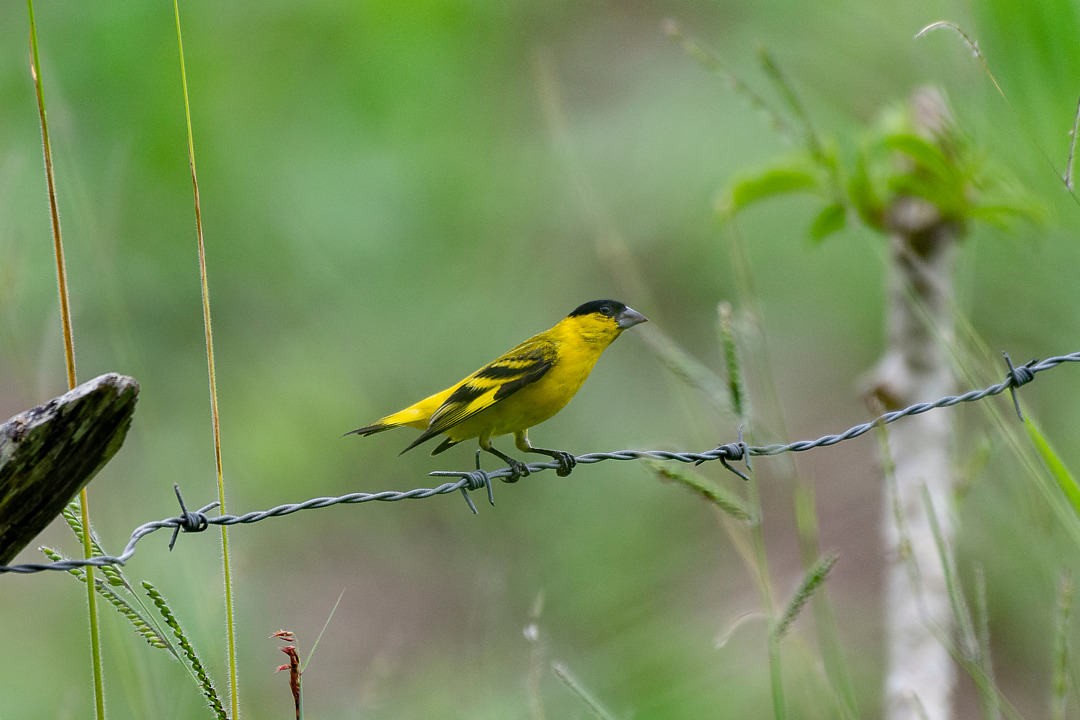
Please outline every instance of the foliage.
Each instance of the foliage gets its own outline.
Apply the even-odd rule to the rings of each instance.
[[[944,221],[964,225],[975,220],[1007,228],[1016,220],[1040,222],[1046,213],[1041,203],[1022,190],[1003,168],[990,162],[968,135],[960,130],[951,118],[930,118],[940,128],[931,138],[918,130],[918,125],[927,121],[913,116],[920,110],[905,103],[886,109],[847,158],[841,154],[838,141],[814,142],[795,154],[779,159],[761,170],[737,176],[719,196],[716,206],[722,218],[730,219],[753,204],[787,195],[807,193],[822,203],[807,232],[816,243],[844,229],[852,217],[857,217],[866,227],[881,233],[888,232],[887,210],[899,196],[920,198],[936,206]]]
[[[144,603],[127,577],[122,567],[117,565],[104,565],[97,569],[103,577],[94,577],[94,589],[123,617],[127,620],[135,631],[149,646],[166,651],[172,658],[184,664],[193,680],[203,692],[216,716],[223,719],[227,716],[220,702],[217,691],[187,636],[183,631],[163,595],[149,582],[143,581],[141,585],[169,630],[165,629]],[[63,517],[80,542],[87,536],[77,509],[77,502],[65,507]],[[95,533],[91,530],[88,540],[95,556],[106,556]],[[41,547],[42,552],[53,562],[64,560],[64,556],[53,548]],[[85,584],[88,576],[84,568],[75,568],[67,571]]]

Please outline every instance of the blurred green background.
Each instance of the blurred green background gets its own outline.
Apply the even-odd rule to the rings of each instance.
[[[411,430],[360,439],[340,435],[443,387],[590,299],[616,296],[720,373],[716,303],[735,296],[730,244],[712,209],[719,188],[790,148],[747,103],[664,35],[670,17],[768,96],[770,89],[753,57],[759,43],[769,47],[803,98],[818,129],[851,146],[880,110],[926,82],[946,88],[961,126],[1051,211],[1047,225],[1009,233],[978,226],[961,251],[958,303],[988,345],[1020,360],[1077,351],[1080,211],[1056,178],[1065,165],[1080,76],[1078,5],[1054,0],[854,2],[281,2],[183,3],[181,7],[214,323],[228,511],[239,513],[324,495],[432,486],[429,470],[471,468],[473,450],[465,445],[435,459],[420,450],[398,458]],[[472,516],[458,496],[307,512],[232,530],[242,706],[248,718],[291,718],[291,701],[273,631],[294,630],[305,656],[340,594],[342,600],[304,678],[308,718],[513,718],[585,718],[586,708],[546,669],[534,687],[529,673],[558,659],[620,718],[771,717],[763,623],[749,622],[716,648],[736,617],[759,608],[755,587],[709,505],[633,463],[607,463],[495,487],[497,505]],[[176,514],[172,485],[179,482],[190,507],[216,499],[194,224],[172,4],[103,2],[38,4],[36,12],[70,281],[79,380],[114,370],[137,377],[143,390],[125,448],[89,487],[91,516],[107,549],[118,552],[135,525]],[[739,219],[762,311],[755,321],[770,352],[790,439],[819,437],[867,419],[858,381],[883,350],[882,238],[853,228],[816,247],[805,237],[813,203],[789,198],[756,207]],[[1048,696],[1056,577],[1078,553],[978,407],[966,407],[955,446],[968,491],[958,508],[961,573],[986,567],[998,684],[1022,713],[1042,717]],[[0,5],[0,419],[66,390],[38,121],[28,61],[26,7]],[[531,435],[536,445],[584,452],[630,448],[705,449],[734,439],[737,422],[670,374],[633,330],[610,349],[575,402]],[[841,555],[829,581],[862,717],[879,715],[882,677],[880,476],[872,438],[802,455],[795,462],[817,491],[822,546]],[[0,718],[89,717],[92,706],[84,589],[69,575],[0,576]],[[164,532],[143,540],[127,574],[162,588],[223,691],[227,691],[219,536],[184,536],[169,555]],[[110,608],[102,608],[107,695],[111,718],[207,718],[183,667],[142,643]],[[754,464],[764,497],[770,571],[782,597],[801,579],[787,461],[763,459]],[[1067,367],[1041,377],[1022,396],[1073,468],[1080,467],[1080,373]],[[801,619],[784,649],[793,717],[828,717],[811,626]],[[978,42],[1010,101],[1003,101],[968,50],[948,32],[913,40],[920,27],[942,18],[960,23]],[[81,553],[66,526],[55,524],[37,542]],[[970,680],[960,678],[958,718],[978,716]],[[702,471],[742,493],[742,483],[717,467]],[[522,634],[535,621],[540,644]],[[31,547],[17,561],[42,559]]]

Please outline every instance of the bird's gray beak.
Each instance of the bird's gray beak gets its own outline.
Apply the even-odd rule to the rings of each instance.
[[[628,307],[618,315],[617,322],[618,327],[622,330],[630,328],[641,323],[647,322],[647,317]]]

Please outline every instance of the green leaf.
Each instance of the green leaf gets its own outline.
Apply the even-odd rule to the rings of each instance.
[[[1080,486],[1051,447],[1049,443],[1030,419],[1025,418],[1024,425],[1034,445],[1036,450],[1047,466],[1075,513],[1080,517]]]
[[[873,184],[868,169],[868,160],[865,149],[858,154],[848,190],[850,200],[860,218],[868,227],[880,231],[883,226],[883,203]]]
[[[816,217],[810,227],[810,235],[813,240],[819,242],[828,236],[843,229],[846,224],[846,208],[837,202],[825,207]]]
[[[731,216],[749,205],[762,200],[782,195],[797,193],[821,193],[821,187],[817,175],[806,170],[790,167],[777,167],[736,182],[723,194],[718,202],[718,209],[724,216]]]
[[[933,204],[944,218],[958,220],[967,219],[970,214],[969,210],[970,206],[963,194],[962,186],[940,182],[933,179],[912,174],[903,174],[890,177],[888,183],[888,188],[893,194],[922,198]]]
[[[881,141],[886,148],[900,152],[910,157],[920,169],[928,172],[942,180],[957,180],[959,175],[956,163],[945,155],[943,151],[933,142],[914,134],[906,133],[901,133],[885,136]]]
[[[1026,222],[1038,226],[1046,222],[1044,209],[1033,201],[1026,204],[1021,201],[1014,203],[998,203],[974,206],[968,211],[971,219],[984,222],[1004,230],[1012,230],[1020,222]]]

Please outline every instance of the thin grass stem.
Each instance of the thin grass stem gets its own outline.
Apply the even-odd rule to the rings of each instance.
[[[222,705],[212,681],[202,662],[176,618],[166,600],[157,588],[147,581],[143,581],[142,586],[158,610],[166,624],[170,628],[191,671],[197,679],[203,694],[219,720],[227,720],[227,716]]]
[[[854,690],[842,651],[834,614],[827,588],[823,588],[813,600],[815,630],[823,650],[826,674],[834,694],[838,699],[837,706],[844,717],[859,717]],[[799,472],[794,459],[788,457],[788,474],[794,479],[799,543],[804,569],[809,570],[819,555],[816,515],[813,487]],[[732,219],[724,224],[730,238],[729,251],[739,296],[751,316],[760,320],[763,313],[750,265],[748,252],[736,221]],[[772,429],[784,437],[788,436],[783,410],[775,380],[768,346],[763,338],[758,338],[758,348],[753,365],[759,370],[757,379],[763,401],[756,405],[769,409],[769,417],[776,426]],[[730,374],[733,360],[738,369],[737,348],[721,339]],[[740,381],[743,393],[738,402],[749,415],[748,383],[744,379]],[[756,486],[749,495],[751,514],[760,519],[760,503],[755,504]],[[721,326],[723,331],[725,311],[721,310]]]
[[[951,609],[959,631],[960,647],[964,657],[969,660],[977,659],[978,649],[975,627],[958,577],[952,550],[946,540],[928,488],[924,483],[920,488],[921,498],[927,517],[929,525],[942,566]]]
[[[1071,573],[1066,569],[1061,575],[1058,592],[1055,628],[1052,688],[1050,715],[1051,720],[1066,720],[1067,692],[1069,688],[1069,664],[1070,660],[1069,631],[1074,586]]]
[[[220,512],[225,513],[226,507],[220,434],[219,410],[218,406],[208,279],[203,228],[201,218],[201,207],[196,168],[189,96],[186,74],[178,0],[174,0],[174,6],[185,114],[189,162],[193,187],[201,292],[208,370],[214,448]],[[222,524],[221,531],[223,562],[224,591],[228,645],[230,690],[232,718],[239,719],[239,696],[237,684],[237,673],[235,623],[227,529]]]
[[[1078,101],[1077,109],[1074,118],[1073,126],[1069,134],[1070,138],[1069,150],[1067,158],[1066,167],[1063,179],[1067,188],[1071,191],[1074,189],[1073,176],[1073,167],[1075,156],[1077,137],[1077,133],[1080,128],[1080,101]]]
[[[302,673],[310,662],[319,643],[330,623],[344,595],[345,589],[343,589],[330,612],[308,655],[300,666],[300,670]]]
[[[562,662],[554,662],[551,667],[556,676],[584,703],[593,716],[599,720],[615,720],[615,716],[609,711],[570,673],[568,668]]]
[[[752,518],[750,525],[751,553],[761,602],[766,613],[772,622],[776,622],[776,607],[769,581],[769,573],[762,524],[762,506],[756,478],[747,483],[747,496]],[[787,717],[780,650],[780,639],[775,633],[770,631],[767,636],[770,677],[770,687],[774,716],[778,720],[785,720]]]
[[[664,30],[669,39],[678,44],[688,56],[697,62],[707,71],[719,78],[728,89],[740,95],[747,100],[752,109],[762,114],[771,128],[783,137],[795,143],[797,134],[795,130],[784,116],[773,108],[757,91],[727,67],[721,59],[698,42],[684,34],[680,25],[677,21],[669,19],[664,24]]]
[[[65,362],[69,389],[75,388],[77,384],[69,294],[57,199],[55,177],[47,119],[34,12],[32,0],[27,0],[30,35],[31,69],[34,80],[42,133],[43,151],[49,201],[65,354]],[[104,720],[105,713],[100,634],[98,622],[97,600],[94,588],[94,572],[92,567],[87,567],[87,596],[95,701],[95,712],[98,720]],[[83,527],[89,528],[88,494],[85,487],[80,490],[79,503]],[[93,554],[89,533],[84,533],[83,542],[84,558],[90,558]]]
[[[974,607],[974,618],[978,651],[978,663],[982,668],[991,687],[992,691],[985,691],[980,688],[979,696],[980,706],[985,720],[1001,720],[1001,714],[997,696],[997,683],[993,670],[992,657],[990,645],[989,616],[985,574],[981,565],[975,565]]]
[[[773,83],[781,95],[795,119],[802,125],[804,140],[808,151],[814,159],[824,164],[826,158],[823,145],[814,128],[809,116],[792,85],[787,79],[767,48],[763,45],[758,48],[757,54],[759,63],[766,75]]]
[[[69,389],[73,389],[77,384],[73,343],[73,336],[66,268],[58,208],[54,169],[46,113],[34,14],[32,0],[28,0],[28,8],[30,27],[30,43],[32,58],[32,72],[35,86],[41,124],[44,160],[48,192],[57,276],[68,383]]]
[[[1021,117],[1020,113],[1003,90],[990,68],[977,43],[956,23],[949,21],[937,21],[924,27],[915,35],[916,39],[923,37],[932,31],[942,29],[950,30],[961,39],[981,65],[984,71],[1005,103],[1017,118]],[[1035,139],[1030,140],[1047,164],[1053,169],[1066,188],[1073,201],[1080,205],[1080,199],[1075,192],[1071,182],[1071,169],[1072,147],[1070,151],[1070,157],[1067,171],[1059,174],[1049,155]],[[1080,107],[1078,107],[1078,117],[1080,117]]]
[[[773,632],[778,638],[782,638],[787,633],[807,602],[811,599],[814,593],[824,582],[828,574],[839,558],[837,554],[829,554],[817,560],[805,576],[790,601],[784,613],[775,624]]]

